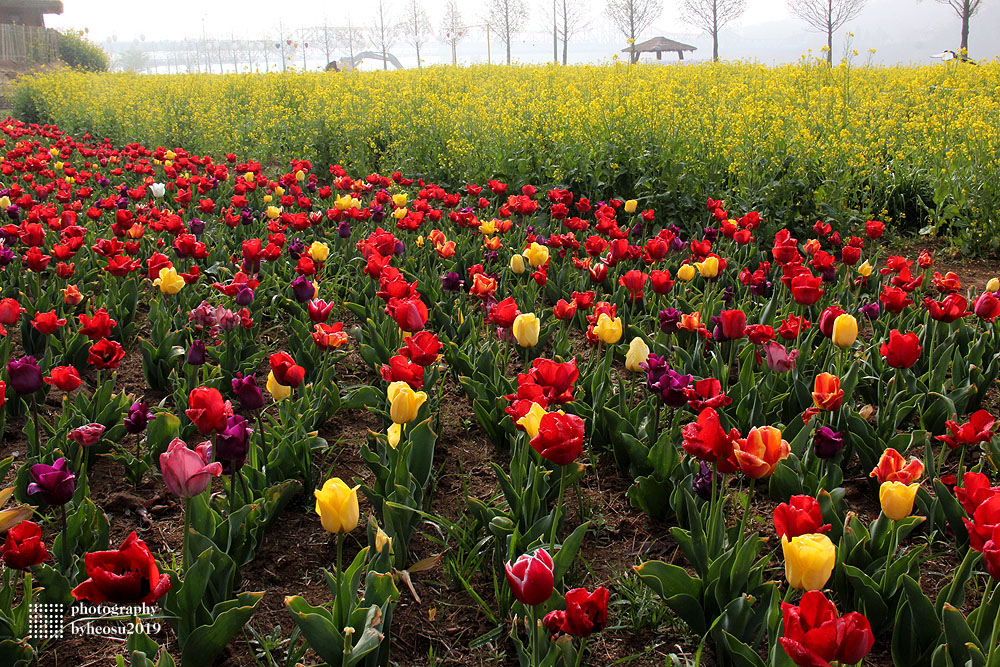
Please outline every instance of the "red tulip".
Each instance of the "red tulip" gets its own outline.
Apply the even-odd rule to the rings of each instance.
[[[854,266],[860,260],[861,252],[860,248],[853,246],[845,246],[841,252],[841,260],[845,265]]]
[[[839,378],[829,373],[821,373],[815,378],[812,396],[815,405],[807,409],[803,415],[803,421],[807,423],[812,416],[821,412],[838,410],[841,406],[844,396],[844,392],[841,388],[841,382]]]
[[[963,518],[969,535],[970,548],[980,552],[984,551],[985,544],[991,540],[1000,526],[1000,494],[990,496],[977,507],[972,515],[972,520]]]
[[[807,330],[812,327],[812,323],[800,316],[789,314],[781,323],[778,330],[778,334],[786,340],[796,340],[802,331]]]
[[[885,285],[883,289],[880,299],[887,312],[896,313],[902,312],[906,307],[914,303],[909,297],[908,293],[902,289]]]
[[[813,276],[809,271],[804,271],[792,278],[790,287],[793,299],[797,304],[804,305],[814,305],[823,295],[825,291],[821,288],[822,282],[822,278],[818,276]]]
[[[956,496],[968,515],[972,516],[977,508],[984,502],[995,495],[1000,494],[1000,487],[991,487],[988,477],[982,473],[966,472],[963,477],[963,486],[954,488],[954,492]]]
[[[537,435],[530,441],[530,445],[545,459],[558,465],[567,465],[579,457],[582,452],[585,428],[583,419],[575,415],[555,412],[548,412],[540,421]]]
[[[699,412],[707,408],[720,408],[732,403],[732,399],[726,395],[722,390],[721,382],[715,378],[706,378],[698,381],[685,389],[685,396],[692,410]]]
[[[577,305],[575,301],[568,302],[564,299],[560,299],[553,308],[553,314],[556,319],[564,321],[572,319],[576,313],[577,309]]]
[[[43,335],[50,335],[54,333],[61,327],[65,325],[67,321],[63,318],[59,318],[55,310],[47,312],[37,312],[31,323],[33,327]]]
[[[823,336],[830,338],[832,337],[834,322],[840,314],[844,314],[844,310],[836,306],[829,306],[822,311],[819,320],[819,328]]]
[[[608,613],[609,593],[605,587],[598,587],[593,592],[589,592],[582,588],[572,589],[565,594],[566,611],[558,610],[551,612],[545,616],[543,623],[552,633],[563,632],[576,637],[588,637],[595,632],[602,630],[607,622]]]
[[[310,319],[314,322],[326,322],[330,315],[334,306],[334,302],[329,302],[319,299],[312,299],[307,304],[307,313]]]
[[[991,322],[1000,314],[1000,301],[993,292],[985,292],[975,300],[973,308],[974,313],[981,319]]]
[[[81,313],[78,317],[81,326],[80,332],[92,340],[98,340],[110,336],[112,328],[116,326],[117,322],[111,318],[108,312],[103,307],[94,313],[93,317]]]
[[[699,459],[709,462],[722,462],[730,458],[733,454],[734,440],[740,436],[735,428],[728,433],[722,428],[717,411],[712,408],[706,408],[699,413],[696,421],[685,425],[682,430],[683,446],[687,453]]]
[[[868,619],[858,612],[851,612],[838,618],[835,605],[820,591],[806,591],[797,607],[783,602],[781,606],[784,623],[783,635],[779,640],[785,651],[798,667],[829,667],[830,663],[835,661],[841,664],[857,664],[868,654],[875,640]]]
[[[513,297],[508,297],[494,305],[488,310],[488,319],[502,329],[511,329],[514,321],[520,313],[517,305]]]
[[[119,604],[153,603],[172,589],[169,575],[160,573],[151,552],[143,541],[132,531],[118,550],[88,553],[85,557],[85,569],[89,578],[72,590],[73,597],[77,600],[85,600],[95,604],[107,602]]]
[[[619,278],[619,285],[625,287],[629,292],[629,298],[633,301],[637,301],[643,299],[643,289],[648,279],[648,275],[642,271],[634,270],[630,270]]]
[[[867,238],[873,240],[881,238],[884,232],[885,226],[883,222],[871,220],[866,222],[865,226],[865,230]]]
[[[383,364],[380,369],[380,373],[383,379],[387,382],[403,381],[410,385],[411,389],[418,390],[423,389],[424,383],[424,368],[401,354],[397,354],[390,358],[389,364]]]
[[[81,385],[82,381],[75,367],[71,366],[61,366],[52,369],[49,377],[44,378],[45,383],[56,387],[65,392],[73,391]]]
[[[297,365],[292,357],[287,352],[279,352],[269,356],[269,364],[272,371],[277,382],[282,385],[294,388],[299,386],[304,381],[305,369],[301,366]]]
[[[924,298],[923,303],[928,310],[932,319],[947,323],[951,323],[966,316],[971,313],[967,309],[968,302],[965,297],[959,294],[949,294],[940,302],[934,300],[929,297]]]
[[[88,363],[99,369],[117,369],[125,353],[121,345],[115,341],[103,338],[91,346],[88,352]]]
[[[580,377],[575,358],[568,362],[557,362],[547,359],[535,359],[528,373],[522,373],[518,375],[518,398],[533,398],[540,397],[544,398],[546,405],[550,403],[567,403],[573,400],[574,383]],[[508,400],[512,399],[515,395],[509,395]]]
[[[789,539],[805,534],[824,533],[831,529],[831,524],[823,524],[820,504],[814,497],[802,495],[795,495],[790,498],[788,503],[780,503],[773,512],[773,519],[775,530],[779,537],[783,536]]]
[[[740,310],[722,310],[720,314],[721,327],[724,336],[729,339],[742,339],[746,334],[746,314]]]
[[[25,570],[46,560],[49,556],[42,538],[41,528],[35,523],[25,520],[9,529],[6,539],[0,549],[0,554],[6,566],[14,569]]]
[[[421,331],[405,339],[405,346],[399,349],[398,353],[403,356],[408,358],[418,365],[426,367],[437,361],[440,352],[441,344],[436,334],[429,331]]]
[[[919,358],[922,350],[916,333],[911,332],[904,334],[893,328],[889,334],[888,342],[881,345],[880,350],[888,365],[894,368],[910,368]]]
[[[391,299],[386,308],[389,314],[403,331],[414,332],[423,329],[429,317],[428,309],[419,296],[406,299]],[[483,274],[476,274],[477,279]]]
[[[525,554],[521,556],[514,562],[505,563],[505,572],[508,584],[516,599],[526,605],[533,606],[544,603],[551,597],[554,585],[553,562],[547,551],[543,548],[539,548],[532,554]]]
[[[343,323],[339,322],[330,325],[319,323],[314,324],[314,330],[311,336],[318,349],[323,350],[335,349],[340,347],[348,342],[349,338],[347,333],[343,331]]]
[[[581,292],[574,291],[571,296],[574,302],[576,303],[578,310],[587,311],[593,306],[596,296],[594,291],[587,290],[589,291]]]
[[[995,419],[986,409],[981,409],[971,415],[969,421],[960,425],[956,422],[951,420],[946,421],[946,426],[950,432],[950,434],[936,436],[937,439],[945,443],[952,449],[956,449],[962,446],[988,442],[993,439]]]
[[[987,572],[994,579],[1000,581],[1000,525],[994,528],[990,540],[986,541],[983,547],[984,561]]]
[[[745,439],[736,439],[734,443],[734,454],[741,470],[750,478],[759,479],[772,475],[779,461],[788,457],[790,453],[789,443],[782,438],[782,433],[778,428],[768,426],[757,428],[752,428]]]
[[[675,283],[669,271],[663,270],[655,270],[650,272],[651,287],[654,293],[659,294],[664,294],[668,293]]]
[[[227,418],[233,414],[231,404],[223,399],[222,395],[217,389],[208,387],[198,387],[191,391],[188,398],[188,407],[184,412],[195,425],[200,433],[207,435],[223,430],[226,426]]]

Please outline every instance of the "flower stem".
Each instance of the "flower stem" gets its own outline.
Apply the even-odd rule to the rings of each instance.
[[[60,515],[62,531],[62,556],[61,554],[63,568],[65,572],[69,572],[71,555],[70,553],[68,541],[68,526],[66,508],[65,504],[60,506]]]
[[[190,549],[189,541],[191,514],[191,498],[186,498],[184,512],[184,532],[182,546],[182,572],[186,573],[190,557],[189,555]]]
[[[739,528],[738,539],[738,545],[742,545],[745,541],[745,532],[749,516],[752,497],[757,479],[755,478],[751,478],[747,496],[744,506],[744,511]]]
[[[562,508],[563,499],[565,488],[565,474],[566,466],[560,466],[560,479],[558,497],[556,505],[554,509],[549,543],[550,545],[550,555],[554,554],[554,549],[558,530],[559,520],[559,515]]]

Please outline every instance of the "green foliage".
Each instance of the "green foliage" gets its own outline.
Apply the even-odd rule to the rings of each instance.
[[[107,72],[109,67],[109,59],[107,54],[99,45],[88,39],[84,31],[67,30],[61,37],[59,48],[60,58],[71,67],[90,72]]]

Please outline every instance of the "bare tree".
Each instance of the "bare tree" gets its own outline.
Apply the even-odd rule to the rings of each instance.
[[[832,66],[833,54],[833,37],[834,33],[858,15],[863,8],[867,0],[787,0],[787,5],[790,12],[804,21],[817,31],[827,34],[827,63]]]
[[[407,41],[415,47],[417,59],[419,69],[421,66],[420,50],[421,45],[425,44],[431,32],[431,26],[428,17],[419,0],[407,0],[405,17],[403,23],[402,28],[405,32]]]
[[[717,62],[719,58],[719,33],[723,27],[743,14],[746,9],[746,0],[682,0],[681,13],[683,20],[699,28],[711,36],[713,40],[713,61]]]
[[[463,20],[456,0],[449,0],[446,6],[442,29],[444,40],[450,44],[452,53],[452,62],[453,66],[457,66],[457,45],[466,35],[466,27]]]
[[[626,37],[630,45],[634,45],[638,40],[639,35],[650,27],[663,11],[662,0],[608,0],[605,12],[614,24]]]
[[[552,0],[552,5],[551,9],[544,2],[542,12],[546,21],[551,20],[553,25],[554,52],[553,61],[560,62],[564,65],[568,63],[568,41],[580,31],[588,26],[590,21],[588,15],[590,7],[586,0]],[[560,44],[562,53],[560,60],[559,50]]]
[[[394,43],[396,36],[396,26],[390,23],[392,12],[388,0],[376,0],[377,4],[374,24],[370,27],[369,40],[373,47],[381,53],[383,61],[383,69],[388,70],[388,51]]]
[[[511,65],[511,42],[514,36],[525,24],[528,14],[526,5],[524,0],[490,0],[488,7],[488,22],[491,28],[497,32],[506,49],[506,64]]]
[[[968,41],[971,18],[978,12],[984,0],[935,0],[940,4],[946,5],[952,8],[960,18],[962,22],[961,35],[961,48],[963,52],[963,58],[967,54],[968,48]]]

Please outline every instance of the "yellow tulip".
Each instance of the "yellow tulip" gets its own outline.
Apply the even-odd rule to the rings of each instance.
[[[329,246],[319,241],[315,241],[308,247],[308,253],[312,259],[318,262],[325,262],[329,255]]]
[[[33,508],[25,505],[19,505],[6,510],[0,509],[0,533],[3,532],[32,517],[33,513]],[[0,490],[0,508],[4,506],[13,495],[15,490],[13,486],[6,489]]]
[[[348,194],[338,196],[335,200],[335,207],[341,210],[346,210],[354,208],[360,208],[360,201]]]
[[[482,222],[480,225],[479,230],[482,234],[487,235],[491,235],[496,233],[496,219],[490,219],[492,220]]]
[[[306,176],[303,170],[300,169],[295,172],[295,177],[297,182],[302,182],[305,180]]]
[[[695,265],[702,277],[710,279],[718,277],[719,271],[719,261],[717,257],[709,256],[702,262],[696,262]]]
[[[986,286],[986,290],[990,292],[995,292],[1000,291],[1000,279],[996,278],[991,278],[988,282]]]
[[[920,485],[917,481],[908,485],[895,481],[889,481],[881,484],[879,491],[879,499],[882,510],[886,517],[893,520],[903,520],[912,514],[915,497]]]
[[[396,207],[402,208],[406,207],[408,199],[406,193],[400,193],[392,195],[392,199],[393,203]]]
[[[169,267],[161,269],[158,274],[158,278],[154,280],[154,286],[158,286],[163,294],[177,294],[185,285],[185,281],[178,274],[175,268]]]
[[[694,277],[696,272],[694,267],[689,264],[682,264],[677,271],[677,279],[683,282],[690,282]]]
[[[283,187],[277,186],[279,187],[275,187],[274,192],[279,198],[285,194],[285,191]]]
[[[541,419],[548,413],[542,406],[537,403],[533,403],[528,412],[522,417],[518,419],[516,423],[524,429],[529,438],[534,438],[538,432]]]
[[[405,208],[399,208],[392,211],[392,217],[397,220],[400,220],[406,216],[409,210]]]
[[[790,540],[782,535],[782,549],[785,562],[786,579],[791,587],[807,591],[821,590],[831,576],[836,559],[836,549],[830,538],[823,534],[813,533],[794,537]]]
[[[599,318],[594,330],[594,332],[602,343],[609,344],[617,343],[621,338],[623,334],[623,327],[621,318],[619,317],[613,319],[605,313],[602,313]]]
[[[11,201],[9,197],[5,195],[0,198],[0,209],[8,209],[11,205]]]
[[[528,248],[523,253],[525,257],[529,262],[532,267],[537,268],[545,264],[549,258],[549,251],[548,247],[534,242],[532,242]]]
[[[855,317],[847,313],[843,313],[836,318],[834,322],[831,339],[834,345],[838,347],[845,348],[851,347],[857,339],[858,333],[858,324]]]
[[[253,172],[248,171],[244,174],[244,178],[245,182],[249,183],[253,183],[255,180],[255,176]]]
[[[873,268],[869,261],[866,261],[859,266],[857,270],[858,274],[864,277],[868,277],[872,274]]]
[[[624,205],[624,209],[626,213],[630,214],[634,213],[637,207],[637,200],[631,199],[626,201]]]
[[[416,418],[419,408],[427,399],[427,394],[423,392],[416,392],[405,382],[401,381],[391,382],[387,389],[387,395],[390,405],[390,415],[393,423],[398,424],[408,423]]]
[[[522,313],[515,318],[512,328],[512,332],[518,345],[524,348],[534,347],[537,344],[540,330],[540,319],[533,313]]]
[[[274,376],[273,371],[269,373],[266,384],[266,388],[275,401],[280,401],[288,397],[291,392],[291,387],[279,383]]]
[[[357,492],[359,485],[351,488],[339,478],[332,478],[324,483],[322,489],[314,490],[314,495],[316,499],[315,510],[320,517],[324,530],[331,533],[346,533],[355,529],[359,521],[359,509]]]
[[[265,194],[262,199],[266,203],[271,204],[269,203],[273,201],[273,196],[270,194]]]
[[[167,150],[164,156],[166,160],[172,160],[176,158],[176,156],[175,152],[171,150]]]
[[[281,212],[279,208],[272,205],[273,206],[268,206],[266,210],[266,214],[269,219],[274,220],[280,217]]]
[[[510,264],[511,271],[516,275],[520,275],[524,273],[526,269],[524,259],[521,254],[516,254],[511,257]]]
[[[628,351],[625,360],[625,368],[631,372],[636,373],[642,370],[639,365],[647,361],[650,351],[648,346],[641,337],[635,337],[630,343]]]

